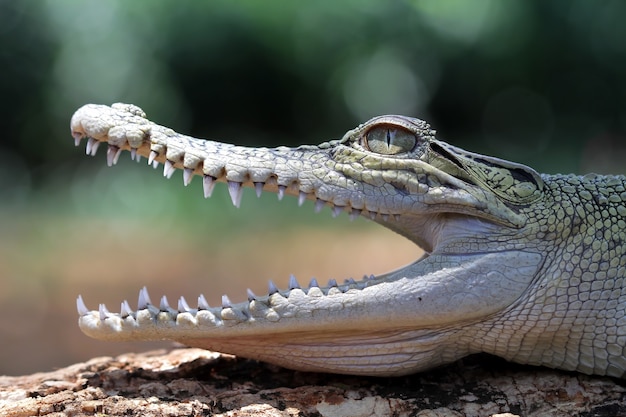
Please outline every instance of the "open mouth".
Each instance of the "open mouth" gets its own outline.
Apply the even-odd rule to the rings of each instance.
[[[146,120],[142,110],[132,105],[117,104],[112,106],[87,105],[75,112],[70,126],[77,145],[87,137],[87,154],[94,155],[102,142],[107,142],[107,163],[114,166],[123,150],[131,151],[131,158],[147,157],[149,165],[163,164],[163,176],[170,178],[177,168],[183,171],[183,184],[188,185],[194,176],[201,176],[205,198],[212,194],[216,182],[224,182],[234,206],[240,206],[243,186],[253,188],[258,195],[266,191],[295,197],[299,204],[311,199],[317,212],[327,205],[335,217],[345,211],[351,218],[366,217],[406,237],[427,252],[422,258],[396,271],[338,282],[332,278],[325,286],[313,279],[304,286],[292,275],[285,290],[270,282],[266,294],[258,295],[248,290],[246,302],[234,303],[224,295],[219,306],[210,306],[202,295],[193,303],[181,297],[172,305],[165,296],[153,303],[146,288],[140,290],[135,311],[126,300],[115,313],[102,304],[91,312],[79,295],[77,302],[80,329],[88,335],[103,340],[175,340],[185,344],[266,361],[296,369],[371,375],[396,375],[409,373],[448,361],[454,354],[439,351],[445,348],[444,340],[458,340],[449,324],[468,324],[509,307],[528,287],[541,264],[542,254],[515,247],[502,247],[496,238],[514,233],[526,220],[511,205],[511,201],[525,204],[537,198],[543,184],[537,173],[516,164],[477,156],[437,141],[426,122],[400,116],[379,116],[347,133],[342,139],[313,146],[266,148],[249,148],[188,137]],[[391,250],[381,247],[382,257]],[[463,355],[463,348],[453,351]]]
[[[312,296],[316,294],[322,296],[345,293],[352,290],[358,291],[382,281],[386,274],[382,274],[378,277],[373,274],[359,275],[360,278],[342,278],[352,275],[348,272],[338,273],[328,271],[312,275],[323,279],[311,278],[304,274],[290,275],[281,286],[271,280],[267,281],[267,291],[254,291],[248,289],[242,294],[234,294],[233,300],[246,298],[245,307],[238,305],[244,316],[248,314],[246,310],[249,303],[256,300],[266,300],[277,294],[287,297],[295,289]],[[200,311],[209,311],[219,316],[223,310],[232,309],[235,304],[228,295],[223,295],[220,303],[208,302],[206,297],[201,293],[198,297],[173,299],[164,296],[151,297],[146,286],[140,290],[136,299],[130,301],[124,300],[118,308],[110,308],[103,304],[98,305],[96,310],[101,321],[130,318],[135,319],[139,310],[149,310],[155,318],[160,314],[167,314],[174,317],[181,313],[196,314]],[[400,220],[400,216],[365,212],[354,210],[347,210],[343,207],[335,206],[318,199],[310,209],[316,213],[329,206],[331,216],[336,217],[345,212],[351,221],[361,215],[381,221],[396,222]],[[236,192],[232,191],[236,187],[223,183],[217,192],[228,192],[233,204],[238,207],[242,201],[241,194],[242,186],[238,186]],[[80,316],[88,315],[94,312],[85,304],[81,295],[76,300],[77,309]],[[88,139],[90,155],[95,155],[94,149],[98,149],[94,139]],[[115,165],[120,154],[119,149],[107,152],[107,156],[113,154],[117,155],[112,165]],[[253,186],[256,194],[260,195],[263,190],[259,182]],[[305,200],[301,193],[295,199],[301,206]],[[282,200],[286,193],[280,191],[277,198]],[[336,279],[324,279],[324,275],[328,276],[343,277]],[[211,181],[211,194],[217,182]],[[347,258],[344,263],[351,265],[354,261]],[[398,266],[405,264],[405,260],[397,262]],[[155,159],[150,165],[160,165]],[[294,197],[288,195],[287,199],[294,201]],[[207,280],[211,279],[210,272],[206,276]],[[207,198],[206,188],[202,187]],[[190,181],[184,179],[186,186]],[[409,259],[406,254],[403,259]],[[308,277],[303,281],[302,276]],[[139,158],[138,154],[132,157]],[[368,268],[358,268],[363,270]]]
[[[132,160],[140,160],[143,154],[147,159],[148,164],[156,168],[162,163],[164,176],[170,178],[178,168],[182,171],[183,183],[186,187],[203,167],[201,174],[204,198],[211,197],[217,182],[224,182],[233,205],[240,207],[244,187],[253,188],[258,197],[264,192],[274,192],[281,201],[285,195],[293,195],[297,200],[299,206],[307,200],[313,200],[315,213],[328,206],[334,218],[345,211],[351,220],[361,216],[388,225],[401,222],[401,215],[346,198],[341,187],[338,193],[330,187],[322,186],[314,187],[301,180],[285,178],[291,175],[269,169],[248,170],[244,175],[238,175],[237,168],[223,164],[212,170],[206,171],[206,159],[202,167],[189,167],[188,159],[195,159],[194,150],[178,148],[170,141],[162,145],[154,131],[140,125],[136,134],[129,134],[127,126],[109,126],[105,129],[100,126],[100,114],[89,115],[93,108],[86,106],[76,114],[86,109],[79,122],[72,121],[72,132],[77,146],[86,138],[86,155],[95,156],[102,143],[107,141],[106,156],[107,165],[112,166],[116,164],[124,150],[129,151]],[[211,307],[203,295],[199,296],[197,302],[189,302],[182,296],[173,304],[164,296],[154,303],[145,287],[140,290],[137,302],[137,308],[133,309],[128,301],[123,301],[118,312],[112,312],[102,303],[96,311],[89,311],[80,295],[77,300],[77,309],[82,321],[99,320],[98,328],[102,329],[104,323],[113,328],[121,326],[120,322],[137,321],[140,312],[148,312],[153,322],[165,318],[175,322],[180,314],[197,315],[207,311],[216,320],[228,320],[233,316],[242,320],[253,318],[254,312],[249,311],[252,304],[261,302],[269,307],[276,297],[289,298],[292,294],[301,293],[308,297],[326,297],[365,289],[389,280],[389,273],[378,276],[369,273],[358,280],[351,278],[340,281],[331,279],[323,286],[314,277],[304,286],[292,274],[286,289],[280,289],[270,280],[266,294],[259,296],[247,289],[247,303],[233,304],[228,296],[224,295],[220,306]],[[311,147],[293,148],[296,153],[308,151]],[[257,156],[253,148],[247,158],[254,160]],[[219,144],[230,151],[235,146]],[[95,106],[97,111],[108,109],[103,106]],[[217,160],[222,150],[217,150],[214,155]],[[118,326],[110,326],[117,321]]]

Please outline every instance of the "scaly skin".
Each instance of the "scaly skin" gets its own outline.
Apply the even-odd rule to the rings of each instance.
[[[488,352],[516,362],[623,378],[626,374],[626,242],[626,178],[621,176],[540,175],[526,166],[461,150],[435,138],[435,133],[424,121],[400,116],[379,116],[349,132],[340,140],[294,148],[249,148],[191,138],[150,122],[137,106],[118,104],[111,106],[85,105],[72,116],[71,130],[77,144],[88,136],[87,154],[95,154],[98,143],[108,142],[107,162],[114,165],[121,150],[131,150],[131,157],[146,156],[151,164],[163,163],[166,177],[181,168],[186,186],[194,175],[202,176],[205,196],[210,195],[216,182],[226,182],[234,205],[239,206],[242,185],[315,201],[317,209],[328,204],[335,214],[345,210],[352,216],[365,216],[407,237],[425,250],[427,255],[403,269],[383,275],[321,287],[315,281],[302,289],[293,277],[288,290],[280,291],[272,284],[266,297],[249,293],[248,302],[233,305],[225,296],[221,307],[210,307],[201,295],[196,309],[181,298],[176,309],[169,306],[165,298],[153,306],[145,289],[141,290],[136,312],[124,301],[120,313],[110,313],[103,304],[98,311],[89,311],[79,296],[78,303],[80,329],[91,337],[109,340],[143,340],[170,339],[194,346],[257,359],[300,370],[369,375],[403,375],[448,363],[475,352]]]

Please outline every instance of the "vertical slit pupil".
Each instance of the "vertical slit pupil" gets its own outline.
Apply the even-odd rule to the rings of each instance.
[[[387,145],[390,146],[391,140],[391,136],[390,129],[387,129],[386,134]]]

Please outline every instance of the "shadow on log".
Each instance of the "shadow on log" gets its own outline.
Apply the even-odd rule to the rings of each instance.
[[[52,372],[16,377],[0,377],[0,415],[5,416],[244,416],[433,416],[613,416],[626,415],[626,381],[515,365],[490,357],[478,356],[429,372],[399,378],[373,378],[296,372],[261,363],[197,349],[174,349],[94,359]]]

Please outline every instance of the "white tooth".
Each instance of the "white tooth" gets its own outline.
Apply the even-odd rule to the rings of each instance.
[[[240,206],[243,190],[241,186],[241,183],[234,181],[228,181],[228,189],[232,202],[235,207],[239,208]]]
[[[160,301],[160,303],[159,307],[161,311],[167,312],[170,308],[167,298],[165,295],[163,295]]]
[[[181,296],[178,301],[178,311],[182,313],[185,312],[189,312],[191,309],[186,300],[183,296]]]
[[[334,206],[332,212],[332,217],[336,217],[343,211],[343,207],[341,206]]]
[[[80,316],[83,316],[89,313],[89,311],[86,306],[83,300],[81,295],[79,295],[76,301],[77,311]]]
[[[99,315],[100,321],[103,321],[111,316],[111,314],[106,307],[105,304],[100,304],[99,307]]]
[[[95,143],[97,143],[97,141],[96,140],[92,138],[88,138],[85,150],[87,156],[88,155],[92,155],[92,149]]]
[[[297,281],[296,277],[292,274],[291,276],[290,274],[289,285],[289,289],[299,289],[301,288],[298,282]]]
[[[316,287],[319,288],[319,285],[316,279],[317,278],[311,278],[309,285],[309,289],[310,288]]]
[[[175,171],[175,169],[173,163],[169,160],[166,159],[164,166],[163,175],[169,179],[169,177],[170,179]]]
[[[222,298],[222,308],[231,308],[232,306],[232,304],[228,296],[227,295],[223,295]]]
[[[157,169],[159,165],[159,162],[156,160],[155,159],[152,163],[152,167],[155,169]]]
[[[254,184],[256,195],[257,197],[261,197],[262,192],[264,184],[265,183],[259,182],[255,182]]]
[[[131,148],[130,151],[131,160],[135,160],[137,155],[137,149],[135,148]]]
[[[146,309],[148,305],[152,304],[149,296],[147,288],[145,286],[140,290],[139,294],[137,311],[138,310]]]
[[[107,148],[107,164],[108,166],[112,166],[116,164],[117,162],[117,158],[115,157],[120,149],[116,146],[109,145]]]
[[[80,144],[80,142],[82,138],[81,136],[76,136],[74,137],[75,141],[75,145],[77,148]]]
[[[389,219],[389,214],[382,214],[382,217],[383,221],[387,222]]]
[[[271,295],[279,292],[279,291],[275,284],[270,280],[268,283],[268,294]]]
[[[361,212],[361,210],[357,209],[352,209],[349,215],[349,219],[352,220],[354,220],[360,216]]]
[[[158,155],[156,151],[151,150],[151,151],[148,158],[148,165],[155,165],[153,164],[155,160]]]
[[[321,211],[325,204],[325,201],[324,201],[320,199],[316,199],[314,210],[317,214],[318,213]]]
[[[375,220],[376,216],[377,213],[373,211],[370,211],[369,214],[369,216],[371,220]]]
[[[193,177],[193,169],[189,168],[184,168],[183,175],[183,182],[185,186],[189,185]]]
[[[99,147],[101,142],[94,140],[91,147],[91,156],[95,156],[97,152],[98,148]]]
[[[278,191],[277,193],[279,202],[281,200],[282,200],[285,194],[286,186],[280,185],[278,187]]]
[[[210,308],[210,307],[204,295],[202,293],[198,298],[198,309],[201,310],[209,310]]]
[[[90,155],[92,156],[96,156],[96,152],[98,152],[98,147],[99,147],[101,142],[98,141],[94,139],[93,143],[91,145],[91,151]]]
[[[113,158],[113,165],[116,165],[118,163],[120,155],[121,155],[122,151],[122,149],[118,147]]]
[[[247,293],[248,301],[250,302],[254,300],[256,300],[256,296],[252,291],[251,289],[247,289]]]
[[[124,300],[121,304],[120,312],[120,316],[123,318],[130,316],[132,312],[132,310],[128,302],[129,301]]]
[[[302,206],[306,200],[307,198],[307,194],[301,191],[299,192],[298,201],[298,206]]]
[[[141,159],[141,155],[140,154],[136,154],[135,159],[136,157],[136,162],[137,162],[139,163]]]
[[[393,217],[394,220],[398,222],[399,220],[400,222],[400,215],[396,214],[394,214]]]
[[[107,160],[107,164],[110,168],[113,164],[114,166],[114,159],[116,152],[116,147],[109,145],[107,148],[107,156],[106,154]]]
[[[211,195],[215,186],[215,180],[212,176],[208,175],[204,175],[203,178],[203,185],[204,197],[208,199]]]

